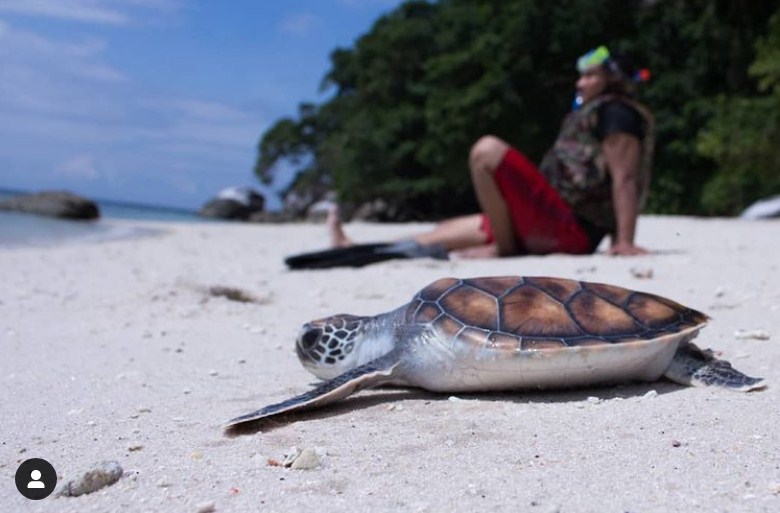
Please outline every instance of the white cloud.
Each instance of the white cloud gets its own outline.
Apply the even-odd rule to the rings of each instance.
[[[230,147],[254,145],[262,125],[258,117],[230,105],[191,98],[156,97],[143,92],[120,70],[105,62],[106,43],[101,39],[90,37],[73,40],[55,40],[30,31],[16,28],[0,19],[0,132],[34,135],[71,142],[81,140],[87,145],[140,138],[162,141],[172,145],[193,145],[209,145]],[[124,0],[147,3],[152,0]]]
[[[304,12],[291,15],[284,19],[279,26],[282,33],[299,36],[307,34],[322,24],[322,20],[314,14],[309,12]]]
[[[80,31],[61,32],[57,35],[19,26],[20,22],[0,19],[0,166],[5,177],[13,180],[5,185],[36,189],[46,185],[65,184],[74,190],[101,191],[103,197],[124,197],[128,194],[157,194],[156,203],[182,202],[181,195],[193,198],[207,195],[224,181],[233,182],[232,176],[242,176],[241,181],[249,180],[257,137],[268,122],[254,110],[193,97],[160,96],[112,64],[106,40]],[[124,5],[153,5],[155,0],[121,0]],[[179,199],[167,198],[164,192],[173,186]]]
[[[369,7],[374,5],[378,5],[393,6],[399,3],[399,0],[338,0],[338,4],[339,3],[345,6],[353,8],[364,7]]]
[[[73,178],[91,180],[97,179],[100,176],[95,163],[95,156],[87,154],[80,154],[72,157],[58,165],[55,169],[56,174],[68,178]]]
[[[202,100],[182,98],[154,98],[139,101],[139,105],[148,108],[176,114],[187,119],[221,123],[228,123],[241,122],[247,119],[246,113],[236,108],[220,103]]]
[[[77,40],[57,40],[42,36],[29,30],[18,29],[0,20],[0,112],[7,116],[16,113],[31,115],[67,115],[85,117],[96,114],[103,118],[117,116],[117,110],[109,96],[101,91],[120,87],[128,80],[122,72],[104,61],[105,42],[97,38],[88,37]],[[0,120],[0,126],[8,124],[8,120]]]
[[[157,98],[138,100],[138,107],[155,113],[159,120],[154,125],[138,126],[137,136],[155,142],[176,153],[185,153],[198,154],[204,151],[212,151],[217,147],[237,149],[250,148],[254,146],[263,123],[257,116],[234,107],[220,103],[186,98]]]
[[[126,25],[146,16],[145,11],[152,11],[156,14],[163,14],[175,12],[181,4],[180,0],[0,0],[0,12],[37,17],[55,18],[64,20],[98,24]]]

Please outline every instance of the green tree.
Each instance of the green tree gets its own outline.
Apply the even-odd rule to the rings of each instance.
[[[313,183],[334,186],[342,200],[358,203],[382,197],[410,217],[429,218],[473,211],[475,205],[467,168],[468,149],[478,136],[491,133],[504,138],[538,161],[552,142],[571,101],[576,74],[572,64],[584,50],[606,43],[614,50],[635,54],[639,63],[650,66],[655,78],[644,88],[641,98],[656,114],[658,133],[656,176],[650,198],[652,211],[696,214],[712,210],[708,182],[721,180],[718,169],[725,161],[697,142],[700,131],[720,112],[725,98],[754,96],[757,82],[746,70],[755,57],[754,40],[766,33],[767,18],[777,9],[777,1],[705,0],[581,0],[508,2],[497,0],[442,0],[435,2],[412,0],[383,17],[351,48],[335,50],[322,86],[333,95],[320,105],[302,105],[296,119],[282,119],[261,137],[256,173],[265,179],[281,161],[304,173],[295,186],[308,187]]]
[[[759,88],[764,94],[747,97],[719,97],[717,113],[698,138],[698,148],[701,153],[713,159],[718,165],[717,171],[704,189],[702,199],[703,206],[711,214],[736,214],[758,198],[780,193],[780,103],[780,11],[771,18],[769,34],[756,43],[757,57],[750,69],[750,74],[759,80]]]
[[[637,12],[637,37],[626,42],[626,49],[633,52],[654,72],[654,78],[644,91],[643,99],[653,110],[657,124],[657,146],[653,185],[648,205],[651,212],[703,214],[708,211],[702,204],[703,185],[712,180],[717,171],[717,164],[697,147],[698,134],[719,109],[719,98],[754,93],[756,85],[748,74],[748,68],[755,55],[753,41],[766,32],[767,19],[777,8],[777,1],[705,0],[684,0],[680,1],[659,1]]]

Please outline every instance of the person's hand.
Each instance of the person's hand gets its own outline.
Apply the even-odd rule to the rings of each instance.
[[[613,256],[630,256],[645,255],[650,253],[648,250],[642,247],[634,245],[633,243],[625,242],[615,242],[609,249],[607,253]]]

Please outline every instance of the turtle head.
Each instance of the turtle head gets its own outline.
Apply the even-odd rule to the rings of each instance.
[[[301,362],[308,370],[321,379],[330,379],[360,365],[357,348],[364,339],[368,328],[368,318],[345,314],[341,314],[306,323],[302,327],[296,342],[296,351]]]

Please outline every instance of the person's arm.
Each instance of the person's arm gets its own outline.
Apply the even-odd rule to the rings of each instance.
[[[609,135],[602,141],[602,148],[612,180],[612,195],[616,221],[616,232],[613,236],[612,244],[608,252],[612,255],[637,255],[649,253],[646,249],[635,245],[634,241],[639,210],[639,189],[638,185],[641,149],[639,140],[635,137],[625,133],[617,132]]]

